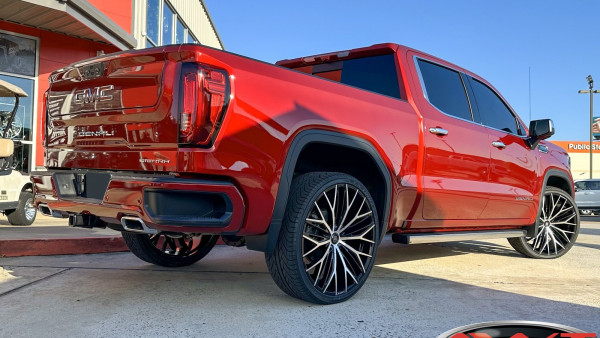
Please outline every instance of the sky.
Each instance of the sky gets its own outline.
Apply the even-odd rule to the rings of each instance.
[[[418,0],[320,1],[310,0],[294,1],[272,0],[204,0],[226,49],[231,52],[268,62],[367,46],[378,43],[391,42],[408,46],[439,57],[474,72],[494,85],[524,121],[529,123],[530,105],[532,119],[551,118],[557,132],[550,140],[589,141],[589,95],[578,94],[579,89],[588,89],[586,75],[592,75],[596,81],[595,88],[600,90],[600,1],[594,0],[495,0]],[[600,117],[600,94],[595,94],[595,115]],[[529,92],[529,73],[531,73],[531,102]]]

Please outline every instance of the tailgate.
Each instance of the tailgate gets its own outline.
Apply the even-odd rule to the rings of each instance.
[[[177,139],[178,135],[176,102],[173,95],[178,67],[177,62],[166,60],[164,47],[137,51],[130,51],[113,54],[77,63],[53,73],[50,77],[50,87],[47,94],[45,143],[47,147],[46,166],[58,168],[90,168],[116,170],[170,171],[176,170]]]

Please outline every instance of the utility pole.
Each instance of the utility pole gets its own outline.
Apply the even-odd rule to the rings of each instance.
[[[593,117],[593,94],[600,93],[600,90],[593,90],[593,79],[591,75],[588,75],[586,78],[589,86],[589,90],[579,90],[578,93],[583,94],[590,93],[590,126],[589,130],[590,142],[590,179],[594,178],[593,177],[593,161],[592,163],[593,155],[593,122],[594,124]]]

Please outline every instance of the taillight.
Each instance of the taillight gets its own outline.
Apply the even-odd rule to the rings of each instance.
[[[221,124],[229,99],[229,84],[228,75],[225,71],[215,69],[202,65],[196,65],[186,64],[183,69],[181,106],[180,119],[180,143],[191,143],[206,146],[210,146]]]

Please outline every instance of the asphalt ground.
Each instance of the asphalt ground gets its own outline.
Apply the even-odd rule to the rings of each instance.
[[[219,245],[203,260],[189,267],[172,269],[149,265],[129,253],[1,258],[0,263],[0,337],[25,336],[64,337],[212,336],[283,336],[434,337],[452,328],[477,322],[501,320],[530,320],[557,323],[600,334],[600,224],[593,218],[585,218],[577,242],[570,252],[557,260],[535,260],[522,257],[510,248],[505,240],[471,241],[439,244],[399,245],[386,238],[379,250],[375,266],[368,281],[359,293],[345,303],[327,306],[317,306],[286,296],[272,281],[261,253]]]

